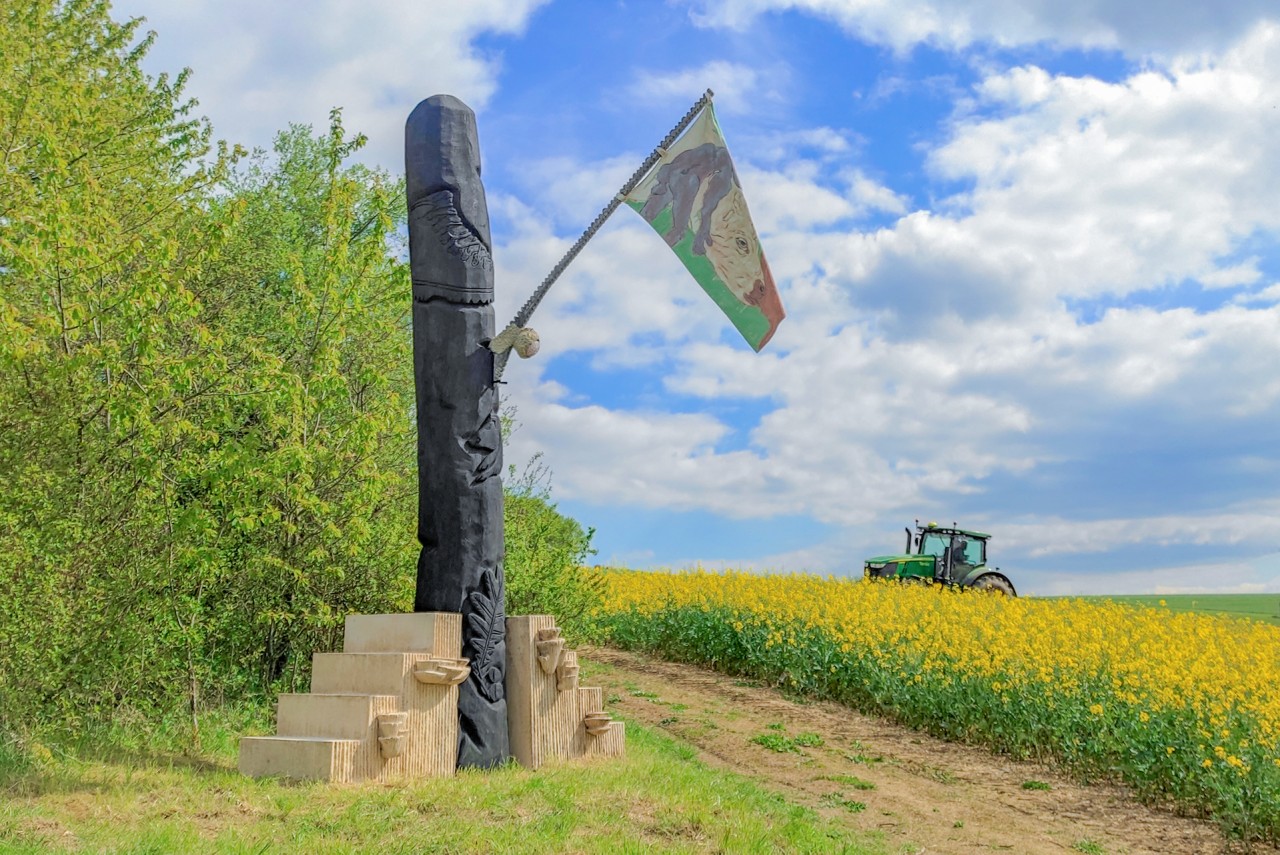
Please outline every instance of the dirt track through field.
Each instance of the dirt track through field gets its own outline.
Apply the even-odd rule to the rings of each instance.
[[[1140,805],[1121,787],[1103,784],[1082,786],[1042,765],[1002,758],[987,751],[947,742],[831,703],[798,703],[771,689],[707,670],[607,648],[586,648],[579,651],[586,662],[584,685],[604,686],[609,711],[694,745],[702,762],[749,777],[763,787],[858,828],[883,832],[889,852],[942,853],[1160,853],[1213,853],[1246,851],[1239,843],[1229,844],[1212,824]],[[784,749],[801,734],[816,734],[823,744],[780,751],[750,741],[757,736]],[[1276,848],[1253,845],[1252,853],[1276,853]]]

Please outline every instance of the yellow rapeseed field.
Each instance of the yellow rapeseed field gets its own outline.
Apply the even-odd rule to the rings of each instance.
[[[1148,796],[1174,798],[1217,817],[1230,830],[1248,837],[1280,838],[1280,627],[1242,620],[1078,600],[1014,599],[955,589],[797,575],[762,576],[744,573],[611,571],[599,618],[612,642],[780,681],[803,691],[884,712],[935,732],[1064,763],[1085,774],[1120,775]]]

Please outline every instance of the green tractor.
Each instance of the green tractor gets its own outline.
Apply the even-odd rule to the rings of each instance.
[[[1016,596],[1016,591],[1008,578],[999,572],[999,568],[987,566],[987,543],[991,534],[952,527],[942,527],[932,522],[922,527],[917,519],[915,534],[907,527],[906,554],[881,556],[867,559],[864,566],[864,578],[886,578],[920,582],[934,582]]]

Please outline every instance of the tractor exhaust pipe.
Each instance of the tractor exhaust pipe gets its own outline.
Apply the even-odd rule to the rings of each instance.
[[[907,537],[905,553],[903,554],[909,555],[911,554],[912,540],[912,532],[909,526],[904,528]]]

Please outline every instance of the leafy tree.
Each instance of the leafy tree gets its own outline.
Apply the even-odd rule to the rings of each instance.
[[[218,697],[262,690],[282,676],[296,684],[311,647],[331,642],[342,613],[405,607],[412,538],[411,406],[398,390],[411,388],[402,268],[389,251],[403,194],[387,177],[342,162],[363,140],[346,138],[337,113],[324,137],[296,127],[281,136],[274,155],[235,165],[238,152],[210,151],[208,128],[181,97],[181,80],[149,79],[138,66],[152,38],[135,43],[137,25],[112,22],[106,3],[27,1],[0,11],[0,305],[0,592],[0,726],[11,726],[38,712],[66,723],[187,702],[195,714],[208,690]]]
[[[144,626],[164,616],[164,579],[154,572],[171,557],[172,484],[163,462],[178,454],[195,429],[185,413],[216,387],[223,370],[217,343],[197,322],[201,305],[186,283],[218,248],[218,236],[200,230],[202,194],[226,171],[227,152],[210,157],[209,132],[180,94],[185,77],[148,79],[138,65],[152,39],[133,44],[137,25],[113,23],[105,2],[18,0],[0,10],[0,200],[0,481],[0,641],[7,652],[0,664],[0,715],[22,714],[23,708],[60,709],[69,717],[176,679],[164,654],[172,641],[162,626],[127,633],[119,628]]]
[[[549,470],[538,453],[518,474],[515,465],[509,467],[504,499],[506,609],[508,614],[551,614],[569,635],[580,637],[587,631],[591,613],[601,600],[604,580],[595,570],[584,565],[593,551],[590,544],[595,530],[584,528],[578,521],[561,513],[551,499]],[[515,429],[514,408],[503,414],[504,435]]]
[[[209,128],[181,93],[186,74],[150,79],[139,66],[154,36],[138,39],[137,23],[114,23],[105,0],[15,0],[0,8],[0,366],[0,721],[0,733],[47,721],[74,732],[82,723],[186,709],[196,737],[205,706],[304,687],[313,650],[337,648],[345,614],[408,610],[412,602],[416,481],[408,275],[403,262],[404,187],[383,173],[346,162],[365,140],[345,133],[337,110],[323,135],[297,125],[280,134],[271,153],[211,146]],[[598,597],[597,582],[581,568],[592,534],[556,510],[536,464],[507,491],[508,612],[552,612],[572,631]]]
[[[214,549],[191,557],[215,584],[197,610],[217,623],[218,670],[239,673],[260,687],[285,677],[293,688],[305,677],[312,650],[335,647],[347,612],[405,610],[411,602],[415,501],[411,339],[408,332],[407,272],[390,251],[404,214],[403,189],[383,174],[342,162],[364,142],[363,137],[346,138],[336,110],[327,136],[313,139],[309,128],[295,126],[278,136],[273,157],[259,156],[231,177],[227,196],[213,205],[213,217],[226,226],[227,251],[199,285],[206,306],[215,307],[231,361],[244,366],[234,392],[211,403],[206,423],[216,428],[217,440],[186,477],[186,509],[201,531],[211,532]]]

